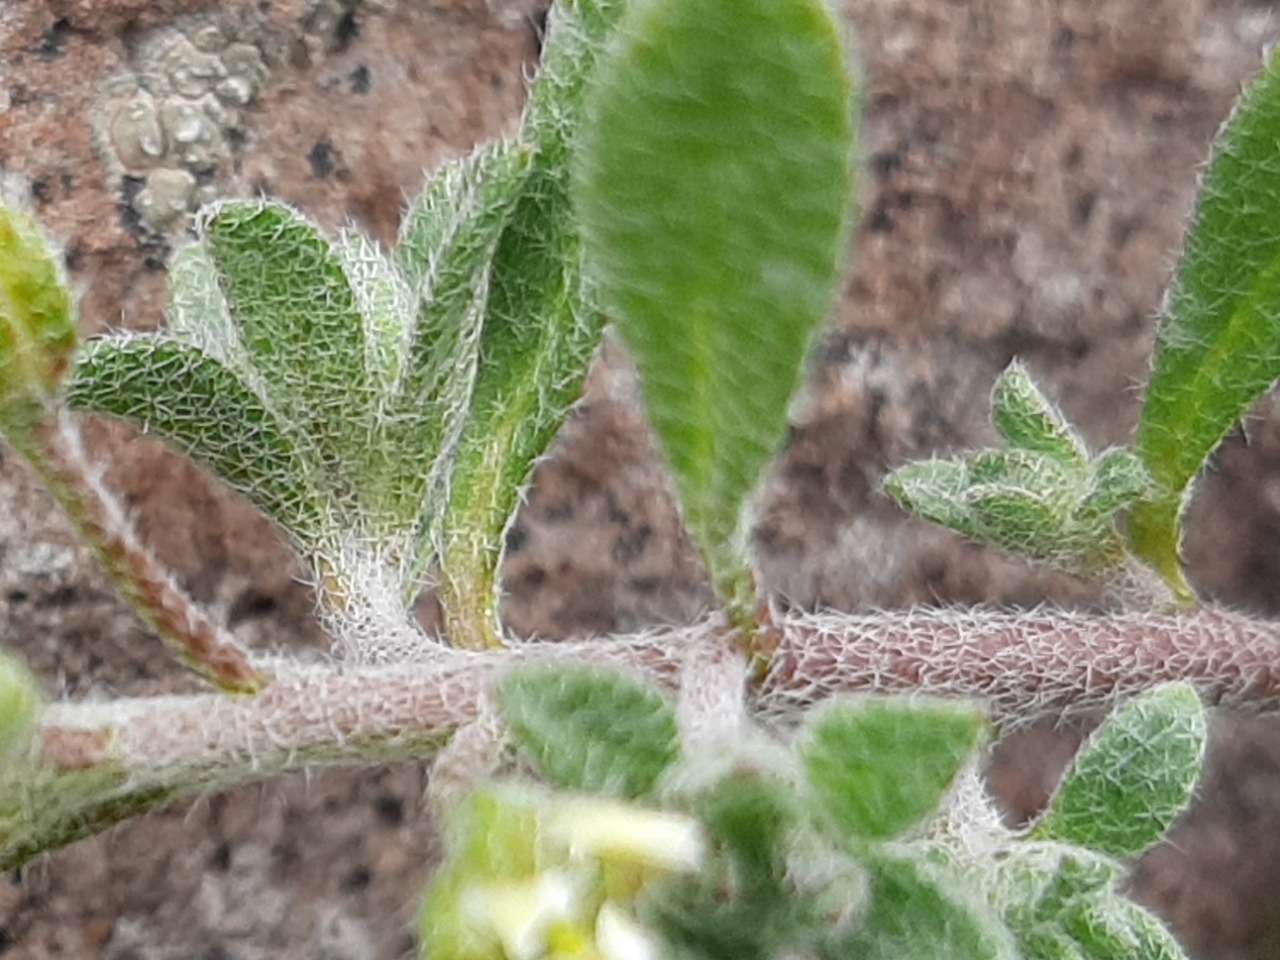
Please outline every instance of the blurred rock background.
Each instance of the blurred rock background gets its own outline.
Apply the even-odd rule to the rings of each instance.
[[[1136,418],[1157,314],[1209,140],[1280,30],[1272,4],[1226,0],[847,0],[867,80],[861,225],[839,309],[819,347],[786,450],[763,492],[756,541],[764,583],[787,604],[856,610],[926,603],[1092,606],[1093,594],[903,517],[876,492],[884,472],[906,460],[990,442],[986,394],[1009,359],[1021,356],[1098,448],[1126,440]],[[0,5],[0,191],[25,198],[61,244],[81,297],[85,333],[163,323],[164,264],[200,202],[259,193],[292,201],[333,230],[351,222],[389,244],[401,209],[436,163],[515,125],[545,16],[544,0],[4,0]],[[223,960],[411,957],[414,902],[436,854],[418,765],[290,777],[188,801],[47,857],[0,883],[0,956]],[[522,635],[580,636],[690,619],[708,599],[636,405],[626,360],[608,350],[581,404],[537,478],[512,538],[506,580],[508,624]],[[1198,958],[1280,957],[1280,729],[1271,719],[1221,715],[1199,802],[1170,842],[1136,864],[1132,890],[1174,923]],[[327,651],[299,570],[271,527],[199,471],[121,425],[95,424],[91,440],[147,539],[192,593],[253,644],[321,657]],[[87,559],[22,465],[6,450],[0,468],[0,637],[29,658],[53,695],[87,698],[191,688]],[[1268,400],[1221,452],[1195,509],[1189,545],[1192,575],[1206,596],[1265,615],[1280,613],[1280,434]],[[1016,821],[1037,809],[1084,728],[1056,723],[1003,744],[992,764],[991,779]]]

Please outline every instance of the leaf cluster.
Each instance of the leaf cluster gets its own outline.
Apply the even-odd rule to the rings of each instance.
[[[1200,188],[1186,243],[1159,321],[1154,364],[1134,442],[1089,462],[1079,437],[1015,364],[1002,377],[993,397],[993,419],[1007,446],[951,461],[911,464],[893,473],[885,490],[906,508],[965,535],[1084,576],[1105,577],[1132,557],[1154,568],[1177,599],[1188,603],[1194,595],[1182,572],[1181,541],[1196,478],[1222,440],[1256,400],[1280,378],[1280,230],[1280,193],[1276,173],[1276,144],[1280,134],[1280,56],[1273,52],[1260,75],[1246,90],[1217,138]]]
[[[1091,458],[1083,442],[1016,360],[1000,377],[992,394],[992,420],[1004,443],[1003,447],[974,452],[954,460],[934,460],[909,464],[893,472],[885,481],[885,491],[905,508],[970,537],[1084,577],[1099,576],[1123,563],[1127,549],[1117,517],[1152,489],[1152,482],[1140,457],[1129,449],[1113,449]]]
[[[1081,751],[1040,820],[1021,834],[1002,829],[975,783],[973,768],[986,728],[980,711],[942,701],[869,698],[835,701],[812,711],[796,734],[780,742],[759,730],[743,731],[737,746],[689,747],[679,738],[675,713],[659,692],[623,675],[594,668],[539,665],[514,670],[499,687],[499,701],[514,743],[558,793],[516,803],[510,815],[491,814],[454,833],[442,873],[423,908],[423,954],[441,960],[496,960],[514,956],[481,937],[459,906],[467,889],[517,874],[532,878],[553,867],[530,853],[559,797],[602,794],[631,804],[636,811],[671,811],[695,817],[707,843],[698,870],[654,875],[629,887],[626,907],[667,957],[707,960],[796,956],[895,958],[925,955],[962,958],[1179,958],[1180,948],[1158,920],[1119,894],[1125,859],[1157,842],[1188,802],[1199,771],[1205,740],[1205,717],[1195,692],[1183,684],[1161,687],[1130,702],[1099,729]],[[599,910],[614,889],[602,873],[584,910]],[[507,816],[524,818],[508,839],[492,825]],[[482,791],[493,810],[515,801]],[[531,955],[556,955],[549,942],[531,949]],[[651,856],[660,857],[662,843],[650,839]],[[633,842],[646,842],[637,825]]]

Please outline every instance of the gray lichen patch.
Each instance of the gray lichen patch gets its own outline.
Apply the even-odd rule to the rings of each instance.
[[[184,169],[165,168],[156,171],[148,177],[146,184],[133,200],[133,207],[145,223],[157,230],[166,228],[177,222],[190,210],[196,194],[197,183],[195,175]]]
[[[241,25],[209,17],[197,17],[156,31],[141,42],[134,71],[108,80],[94,118],[95,143],[106,168],[109,187],[118,193],[134,227],[152,235],[166,235],[186,229],[191,212],[214,197],[219,169],[231,156],[233,138],[242,118],[240,113],[257,99],[269,78],[270,57],[266,43]]]

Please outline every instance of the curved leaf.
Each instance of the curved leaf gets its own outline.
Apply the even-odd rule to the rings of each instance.
[[[1016,448],[1048,454],[1063,460],[1083,466],[1087,458],[1083,442],[1055,406],[1040,390],[1021,363],[1015,361],[1000,375],[992,394],[992,420],[1005,442]]]
[[[191,346],[155,335],[122,335],[87,341],[79,352],[67,390],[67,402],[76,409],[123,419],[159,436],[210,469],[227,484],[242,492],[308,550],[332,535],[330,517],[302,441],[295,436],[290,425],[229,368]]]
[[[532,90],[521,133],[533,155],[521,195],[498,242],[491,267],[488,298],[479,347],[479,361],[468,420],[458,440],[455,462],[449,481],[449,507],[442,527],[449,533],[442,549],[443,598],[452,641],[466,647],[499,643],[497,621],[497,572],[506,530],[537,459],[545,453],[580,393],[603,332],[604,317],[584,291],[581,274],[581,246],[569,203],[568,164],[582,110],[582,94],[599,52],[623,5],[615,0],[571,0],[555,5],[551,12],[542,68]]]
[[[480,340],[486,315],[494,251],[522,194],[532,155],[523,147],[503,140],[486,146],[463,160],[447,165],[433,176],[405,217],[395,257],[420,298],[404,350],[403,372],[388,405],[385,460],[390,494],[399,511],[414,514],[417,555],[411,563],[419,571],[440,547],[441,522],[448,505],[448,493],[455,449],[467,421],[480,357]]]
[[[1126,872],[1121,864],[1109,857],[1062,843],[1021,841],[1011,845],[970,873],[971,882],[982,891],[1012,932],[1025,960],[1125,960],[1142,957],[1151,960],[1183,960],[1184,954],[1173,937],[1154,915],[1125,898],[1120,887]]]
[[[1135,698],[1105,722],[1080,751],[1034,832],[1035,837],[1071,843],[1117,857],[1132,857],[1158,841],[1187,806],[1200,772],[1206,741],[1206,717],[1198,696],[1189,683],[1168,684]]]
[[[972,901],[958,878],[952,879],[940,871],[930,871],[922,861],[877,856],[870,864],[870,904],[859,927],[827,954],[839,960],[907,960],[927,957],[936,960],[1016,960],[1020,955],[1006,927],[983,905]]]
[[[368,451],[374,398],[367,363],[365,321],[341,259],[317,227],[288,207],[278,203],[235,201],[218,204],[202,214],[198,228],[216,267],[226,302],[252,366],[260,373],[269,398],[291,421],[300,425],[324,461],[326,471],[343,485],[343,496],[357,498],[362,484],[358,469]]]
[[[1134,550],[1185,596],[1190,596],[1181,572],[1179,552],[1180,524],[1191,481],[1226,433],[1280,375],[1280,216],[1280,177],[1276,146],[1280,138],[1280,54],[1273,54],[1259,78],[1245,91],[1218,140],[1201,185],[1184,253],[1159,326],[1154,366],[1137,434],[1137,447],[1158,487],[1157,495],[1136,505],[1129,517],[1128,534]]]

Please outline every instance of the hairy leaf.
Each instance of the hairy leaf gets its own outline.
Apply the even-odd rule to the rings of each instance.
[[[343,496],[357,500],[362,478],[359,468],[368,449],[374,395],[366,365],[365,322],[341,259],[319,229],[286,206],[274,203],[237,201],[219,204],[203,215],[198,226],[218,271],[219,282],[249,358],[263,378],[269,399],[290,421],[301,426],[323,460],[327,471],[339,484]]]
[[[1009,445],[976,451],[954,460],[910,463],[892,472],[885,480],[884,491],[906,509],[974,539],[1081,576],[1092,576],[1116,568],[1127,556],[1116,518],[1150,487],[1150,479],[1138,455],[1126,449],[1110,450],[1091,461],[1070,429],[1016,365],[1002,379],[993,399],[993,417]]]
[[[896,503],[926,519],[970,536],[976,536],[976,531],[966,499],[970,483],[968,467],[964,461],[935,459],[907,464],[893,471],[884,481],[884,490]]]
[[[788,846],[798,815],[794,794],[787,784],[766,777],[729,775],[696,796],[691,803],[710,836],[714,853],[698,875],[678,878],[653,891],[642,906],[642,919],[665,940],[666,955],[692,960],[716,960],[725,956],[743,960],[763,960],[792,952],[802,955],[825,918],[817,917],[812,899],[794,887],[788,872]]]
[[[325,494],[311,466],[305,439],[297,436],[291,424],[249,386],[238,373],[192,346],[160,336],[126,334],[87,341],[80,350],[67,389],[67,402],[75,409],[121,418],[159,436],[206,467],[250,499],[298,541],[308,553],[333,535]]]
[[[372,239],[355,231],[346,231],[333,246],[334,253],[341,264],[362,320],[365,351],[364,365],[375,400],[382,409],[378,412],[385,417],[391,396],[403,373],[406,349],[418,305],[417,294],[394,260],[382,252]]]
[[[1137,904],[1116,895],[1081,901],[1063,917],[1063,926],[1090,958],[1098,960],[1182,960],[1186,956],[1172,934],[1153,916]]]
[[[528,149],[500,140],[437,172],[411,207],[402,226],[396,259],[420,301],[404,346],[403,372],[388,406],[385,451],[388,491],[398,511],[415,517],[413,570],[419,571],[440,547],[441,519],[447,507],[454,451],[467,421],[480,355],[480,342],[488,304],[492,260],[500,237],[522,195],[532,156]]]
[[[1043,394],[1022,365],[1015,361],[1006,369],[997,382],[992,395],[992,421],[1004,439],[1012,447],[1050,455],[1065,461],[1083,465],[1086,457],[1083,442],[1048,398]]]
[[[988,484],[983,484],[970,488],[967,495],[973,529],[980,540],[1034,559],[1053,558],[1068,546],[1066,525],[1069,519],[1059,506],[1044,496],[1029,489]]]
[[[192,243],[178,250],[171,259],[169,266],[169,295],[167,332],[169,336],[196,349],[221,363],[246,375],[254,374],[238,330],[232,319],[219,282],[217,269],[204,243]]]
[[[554,784],[573,789],[631,798],[650,792],[662,772],[677,759],[680,750],[674,710],[656,690],[620,674],[594,668],[552,664],[517,668],[499,687],[499,699],[513,734]]]
[[[1275,145],[1280,138],[1280,55],[1274,53],[1260,76],[1244,93],[1217,142],[1202,181],[1185,248],[1158,330],[1155,361],[1137,434],[1137,447],[1156,483],[1158,492],[1132,510],[1127,528],[1134,550],[1180,591],[1189,596],[1180,568],[1179,545],[1181,516],[1192,479],[1227,432],[1280,375],[1280,197]]]
[[[811,338],[829,308],[844,248],[850,202],[853,95],[837,22],[823,0],[639,0],[628,10],[606,70],[601,70],[589,103],[589,121],[576,167],[576,200],[593,275],[640,368],[647,409],[675,476],[687,524],[703,552],[723,598],[749,601],[741,522],[744,504],[783,437],[787,411]]]
[[[870,863],[870,904],[860,924],[827,955],[842,960],[906,960],[927,957],[933,960],[1014,960],[1020,955],[1006,928],[956,880],[942,872],[928,869],[922,861],[876,856]]]
[[[1116,449],[1105,452],[1095,461],[1088,491],[1077,511],[1077,517],[1084,522],[1109,519],[1118,511],[1126,508],[1150,490],[1152,485],[1151,477],[1141,459],[1134,451],[1127,449]]]
[[[522,193],[499,240],[489,275],[489,295],[479,347],[479,360],[468,421],[458,439],[456,461],[449,482],[449,507],[442,526],[449,533],[441,554],[445,578],[443,598],[454,641],[466,645],[496,643],[497,569],[503,546],[503,536],[536,460],[543,455],[581,392],[587,369],[599,346],[605,318],[584,292],[581,275],[581,246],[570,210],[567,167],[582,109],[582,94],[596,58],[623,4],[611,0],[571,0],[552,8],[541,69],[522,125],[522,140],[533,152]],[[481,626],[483,636],[458,636],[470,624]]]
[[[40,417],[39,408],[60,387],[77,343],[77,322],[73,299],[58,263],[37,225],[25,214],[0,204],[0,424],[7,430],[26,430]]]
[[[810,724],[800,747],[810,784],[826,814],[845,836],[862,840],[883,840],[900,836],[936,809],[960,769],[977,748],[984,726],[980,712],[966,706],[918,700],[869,699],[834,704],[820,711]]]
[[[1118,888],[1126,872],[1121,864],[1103,855],[1062,843],[1018,842],[972,873],[971,882],[986,896],[1016,938],[1023,957],[1032,960],[1122,960],[1131,956],[1159,960],[1181,960],[1183,954],[1174,939],[1156,918],[1124,897]]]
[[[1080,751],[1034,832],[1036,837],[1076,844],[1116,857],[1135,856],[1160,839],[1178,815],[1185,810],[1201,768],[1205,746],[1206,720],[1198,695],[1188,683],[1165,685],[1132,700],[1105,722]]]

